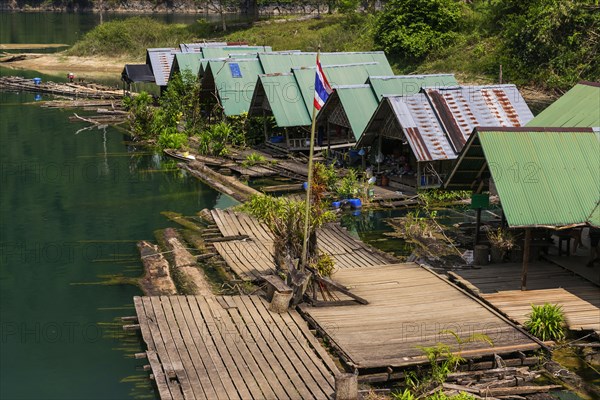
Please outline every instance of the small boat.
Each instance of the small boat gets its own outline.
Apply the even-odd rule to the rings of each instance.
[[[182,152],[170,149],[163,149],[164,153],[172,157],[183,161],[188,162],[195,160],[197,160],[195,156],[186,151]]]

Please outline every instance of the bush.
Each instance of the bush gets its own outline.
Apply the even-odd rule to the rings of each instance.
[[[91,56],[95,55],[112,56],[118,56],[125,55],[143,58],[146,48],[169,47],[182,43],[193,41],[193,35],[185,24],[166,24],[148,17],[134,17],[125,19],[106,22],[97,26],[89,32],[69,50],[67,54],[78,56]]]
[[[201,132],[198,137],[199,141],[199,146],[198,150],[201,155],[226,156],[229,152],[228,145],[237,146],[245,146],[245,140],[243,132],[236,132],[227,122],[221,122],[211,126],[207,129]]]
[[[527,320],[524,325],[525,327],[531,334],[544,341],[549,340],[562,340],[565,336],[564,325],[565,321],[562,306],[545,303],[544,305],[540,306],[531,305],[532,311],[529,315]]]
[[[180,149],[186,145],[187,145],[188,139],[187,135],[183,133],[179,133],[174,129],[166,129],[159,135],[158,140],[158,145],[163,149]]]
[[[462,14],[461,4],[455,0],[391,0],[386,5],[384,9],[378,17],[375,26],[375,42],[386,52],[405,60],[416,61],[423,58],[432,51],[443,47],[452,42],[455,37]]]
[[[600,79],[600,64],[598,60],[600,52],[600,41],[597,34],[600,23],[600,13],[597,0],[535,0],[531,1],[508,0],[495,3],[493,11],[493,20],[503,28],[502,34],[505,74],[514,81],[527,83],[533,79],[537,83],[547,88],[556,87],[566,89],[583,79],[595,81]]]
[[[129,113],[128,119],[129,121],[129,128],[136,136],[147,137],[151,135],[155,112],[153,105],[153,100],[152,96],[145,92],[141,92],[140,94],[134,97],[125,97],[123,100],[123,106]]]

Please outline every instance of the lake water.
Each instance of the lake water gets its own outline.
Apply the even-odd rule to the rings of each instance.
[[[137,287],[127,284],[102,284],[116,277],[139,277],[142,271],[135,242],[143,239],[152,240],[154,230],[175,225],[160,214],[166,210],[192,215],[203,208],[230,206],[234,202],[176,168],[174,162],[161,156],[128,148],[123,134],[114,128],[86,130],[76,133],[87,124],[68,122],[70,111],[42,108],[33,104],[36,95],[28,93],[0,93],[0,330],[0,399],[80,399],[84,398],[111,399],[154,397],[147,373],[140,370],[145,360],[134,360],[133,353],[142,351],[141,342],[135,334],[124,334],[120,328],[119,317],[135,314],[131,297],[142,294]]]
[[[120,13],[74,13],[42,13],[38,12],[26,13],[19,13],[1,12],[0,17],[0,43],[24,43],[65,44],[72,45],[86,33],[101,22],[101,17],[104,22],[116,19],[123,19],[138,15],[147,16],[168,23],[180,23],[191,24],[199,19],[216,20],[219,16],[202,14],[142,14]],[[227,15],[228,20],[235,21],[240,20],[241,16],[237,14]]]

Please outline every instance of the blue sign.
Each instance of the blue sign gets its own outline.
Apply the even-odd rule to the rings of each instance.
[[[242,76],[242,75],[239,64],[237,63],[229,63],[229,67],[233,78],[241,78]]]

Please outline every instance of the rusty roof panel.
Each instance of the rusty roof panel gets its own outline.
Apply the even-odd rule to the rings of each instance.
[[[388,101],[402,128],[405,136],[418,161],[442,160],[455,158],[455,154],[445,135],[443,128],[436,117],[434,111],[425,95],[423,93],[410,96],[394,96],[386,97],[384,101]]]
[[[381,130],[381,112],[392,112],[398,122],[418,161],[426,161],[456,159],[475,127],[485,126],[502,127],[521,127],[534,117],[524,100],[514,85],[495,85],[491,86],[475,86],[440,88],[424,88],[421,93],[409,96],[389,96],[385,97],[364,132],[365,139],[358,142],[367,146]]]
[[[149,48],[147,51],[147,64],[149,64],[155,77],[155,83],[159,86],[166,86],[168,82],[173,61],[176,53],[180,53],[179,49],[165,48]]]
[[[515,85],[491,85],[489,86],[468,86],[456,88],[428,88],[424,90],[436,110],[437,115],[441,118],[445,129],[448,134],[456,152],[460,152],[474,128],[480,126],[515,127],[523,126],[532,119],[533,115]],[[439,100],[441,95],[445,101]]]

